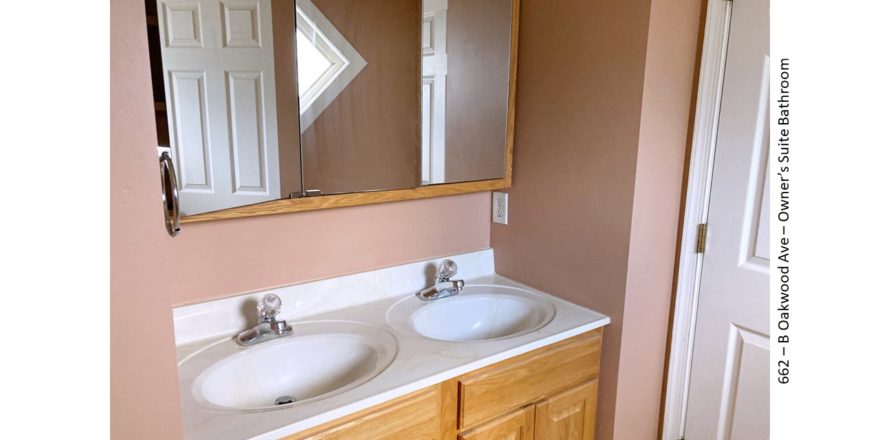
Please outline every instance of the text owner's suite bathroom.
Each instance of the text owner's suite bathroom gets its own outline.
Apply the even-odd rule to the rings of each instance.
[[[767,203],[769,0],[112,0],[111,5],[111,437],[121,439],[255,440],[634,440],[769,439],[768,269],[770,261]]]

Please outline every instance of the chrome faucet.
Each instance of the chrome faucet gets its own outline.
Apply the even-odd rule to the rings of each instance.
[[[280,298],[276,295],[272,294],[267,294],[262,298],[260,303],[257,307],[259,315],[259,324],[253,328],[243,331],[237,336],[236,340],[240,345],[247,346],[253,345],[293,334],[293,328],[283,320],[276,319],[282,303]]]
[[[418,298],[424,301],[432,301],[456,295],[460,293],[465,284],[463,280],[450,280],[457,272],[457,266],[454,261],[447,259],[441,262],[437,269],[435,280],[435,284],[423,290],[416,294]]]

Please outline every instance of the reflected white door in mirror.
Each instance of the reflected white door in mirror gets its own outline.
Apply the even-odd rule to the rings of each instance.
[[[262,8],[257,4],[231,4],[216,0],[199,0],[186,3],[160,0],[158,20],[170,147],[178,174],[181,215],[188,215],[278,199],[281,195],[276,127],[275,72],[271,17],[269,8]]]

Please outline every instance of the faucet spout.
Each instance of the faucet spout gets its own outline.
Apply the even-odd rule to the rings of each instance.
[[[446,259],[438,267],[434,285],[420,291],[415,295],[420,299],[424,301],[432,301],[456,295],[460,293],[466,283],[462,280],[453,280],[450,278],[457,273],[457,265],[451,260]]]
[[[252,328],[242,331],[236,338],[237,343],[244,346],[248,346],[287,336],[293,333],[293,327],[284,320],[278,320],[276,317],[280,311],[281,301],[275,294],[269,294],[264,296],[258,308],[259,316],[260,321],[258,325]]]

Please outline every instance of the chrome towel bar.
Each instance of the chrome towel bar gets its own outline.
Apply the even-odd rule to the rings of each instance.
[[[162,197],[166,228],[169,234],[173,237],[179,233],[180,229],[179,219],[180,215],[177,179],[172,159],[169,153],[166,151],[161,153],[159,160],[162,186]]]

